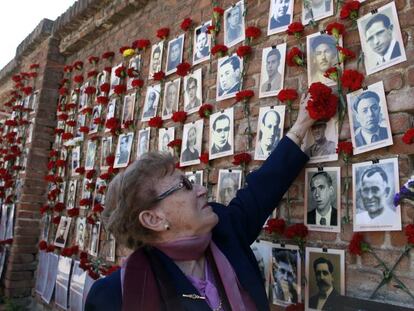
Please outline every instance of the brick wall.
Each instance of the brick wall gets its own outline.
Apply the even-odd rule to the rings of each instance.
[[[208,0],[152,1],[79,1],[54,23],[52,36],[37,46],[35,50],[22,58],[16,70],[22,70],[33,62],[40,62],[42,71],[36,83],[41,92],[41,101],[35,120],[34,140],[31,144],[22,197],[17,209],[18,213],[15,232],[16,239],[13,244],[4,283],[5,294],[9,296],[29,296],[33,281],[35,262],[39,217],[38,209],[45,201],[46,186],[42,178],[46,171],[47,157],[53,137],[57,96],[57,83],[61,76],[63,64],[71,64],[78,60],[84,61],[83,75],[95,68],[86,61],[90,55],[100,56],[104,51],[114,51],[116,54],[111,64],[102,60],[98,63],[98,71],[109,65],[113,66],[122,62],[123,58],[118,52],[119,47],[131,44],[135,39],[145,38],[151,40],[151,45],[158,41],[155,34],[160,27],[170,27],[170,39],[183,33],[179,26],[184,18],[191,17],[197,24],[211,19],[212,5]],[[388,147],[355,156],[352,161],[359,162],[376,158],[387,158],[398,154],[400,182],[401,186],[413,172],[414,148],[401,142],[402,133],[413,126],[414,46],[414,2],[407,0],[396,0],[396,5],[408,61],[366,77],[365,86],[381,80],[384,84],[394,144]],[[246,26],[256,26],[261,28],[262,36],[253,43],[253,50],[243,88],[254,90],[256,94],[250,102],[253,130],[255,134],[259,107],[277,104],[274,97],[258,99],[262,48],[286,42],[288,49],[296,44],[296,40],[285,33],[266,37],[269,5],[269,0],[247,1]],[[346,293],[351,296],[367,298],[381,278],[381,273],[371,255],[356,257],[346,253]],[[247,125],[242,106],[233,99],[215,102],[217,65],[217,58],[213,57],[211,61],[194,66],[203,70],[203,102],[215,104],[215,111],[234,106],[235,112],[235,133],[242,134]],[[405,245],[404,232],[369,232],[363,234],[388,265],[393,263]],[[352,235],[352,225],[344,224],[340,233],[310,232],[308,246],[346,249]],[[290,189],[292,204],[290,211],[293,222],[303,222],[304,198],[304,173],[302,172]],[[306,70],[286,66],[284,88],[296,88],[300,94],[307,90]],[[381,290],[376,299],[399,305],[412,306],[414,301],[391,284]],[[403,260],[396,270],[398,275],[406,284],[408,288],[414,289],[414,260],[411,254]],[[212,193],[215,197],[219,168],[232,168],[232,156],[213,160],[213,170],[209,180],[213,185]],[[344,38],[344,46],[359,54],[361,48],[358,31],[347,24],[347,32]],[[402,203],[401,209],[403,225],[414,222],[414,212],[412,207]],[[360,11],[361,16],[390,1],[371,0],[364,3]],[[143,59],[144,95],[147,82],[150,53],[148,49],[142,55]],[[306,27],[306,35],[322,30],[329,23],[338,18],[330,17],[319,22],[317,28]],[[235,153],[244,152],[246,148],[246,139],[241,135],[235,135]],[[349,124],[346,120],[340,136],[340,140],[350,140]],[[190,41],[186,33],[184,52],[184,61],[192,62],[188,52]],[[294,21],[299,21],[301,14],[301,1],[295,1]],[[204,124],[203,151],[208,150],[208,124]],[[10,87],[10,81],[4,78],[0,88],[0,98]],[[152,129],[150,150],[157,150],[157,133]],[[343,182],[346,173],[343,161],[325,163],[329,166],[341,166]],[[171,121],[166,121],[163,126],[176,126],[176,136],[181,137],[182,129]],[[287,216],[286,199],[280,203],[280,216]],[[118,246],[117,258],[127,255],[129,251]],[[232,1],[220,1],[219,5],[227,9]],[[198,120],[198,114],[188,116],[187,122]],[[346,63],[346,68],[356,68],[356,61]],[[257,167],[261,162],[255,161],[249,165],[249,170]],[[73,244],[75,236],[73,230],[69,237],[69,245]],[[216,41],[223,44],[223,30]],[[145,96],[141,96],[138,104],[141,108]],[[144,126],[139,120],[135,125],[139,129]],[[203,169],[201,164],[187,169]],[[167,80],[178,78],[174,73]],[[341,198],[343,213],[345,198]],[[164,69],[166,52],[164,52],[163,67]],[[228,51],[233,53],[238,45]],[[82,149],[86,153],[86,142]]]

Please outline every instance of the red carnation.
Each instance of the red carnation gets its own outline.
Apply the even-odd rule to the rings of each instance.
[[[98,125],[103,125],[105,123],[105,119],[100,117],[97,117],[93,119],[93,124]]]
[[[58,225],[60,222],[61,216],[55,216],[54,218],[53,216],[52,223]]]
[[[73,134],[69,132],[66,132],[62,134],[62,139],[65,140],[69,140],[73,138]]]
[[[304,55],[302,51],[298,48],[296,47],[294,47],[288,52],[287,59],[288,66],[304,66],[305,64],[304,59]]]
[[[207,33],[210,34],[214,34],[216,31],[216,27],[215,25],[211,25],[207,27]]]
[[[27,96],[31,94],[33,90],[34,89],[30,86],[29,86],[22,88],[22,92]]]
[[[141,79],[134,79],[131,84],[133,86],[131,87],[138,88],[142,88],[144,84],[144,81]]]
[[[245,28],[245,33],[246,37],[250,39],[250,40],[255,39],[261,36],[261,32],[260,28],[252,26]]]
[[[98,71],[94,70],[92,70],[88,72],[87,75],[88,78],[92,77],[96,77],[98,75]]]
[[[70,208],[67,212],[68,216],[71,217],[75,217],[79,216],[80,209],[78,208],[72,208],[71,210]]]
[[[111,178],[111,174],[107,173],[104,173],[100,175],[99,178],[103,180],[109,180]]]
[[[93,107],[87,107],[83,108],[81,112],[82,112],[83,115],[88,115],[86,114],[90,115],[91,114],[93,109],[91,108]]]
[[[414,245],[414,224],[410,224],[406,226],[404,230],[405,234],[406,235],[408,244]]]
[[[64,72],[66,72],[67,73],[72,71],[73,69],[74,68],[70,65],[66,65],[65,67],[64,65]]]
[[[209,163],[209,154],[207,153],[202,153],[199,158],[201,162],[208,165]]]
[[[355,70],[350,69],[346,69],[343,73],[341,78],[342,84],[342,86],[351,90],[352,91],[358,90],[362,87],[362,83],[364,79],[364,75],[359,72]]]
[[[112,71],[112,67],[110,66],[106,66],[106,68],[105,66],[103,70],[107,72],[107,73],[111,73]]]
[[[47,246],[46,252],[54,252],[55,248],[55,246],[50,244]]]
[[[224,14],[224,9],[220,8],[222,7],[217,7],[217,6],[213,8],[213,14],[215,14],[220,16]]]
[[[347,60],[350,59],[352,59],[356,57],[355,53],[348,49],[338,46],[336,47],[339,53],[339,62],[342,63]]]
[[[99,61],[99,57],[95,56],[91,56],[88,58],[88,62],[91,64],[96,65]]]
[[[408,129],[405,133],[402,138],[402,140],[404,143],[409,145],[410,144],[414,143],[414,128],[410,128],[412,129]]]
[[[346,141],[342,142],[338,142],[337,149],[336,147],[336,152],[337,154],[341,154],[342,153],[344,157],[349,157],[353,155],[353,147],[352,142],[349,142]]]
[[[103,53],[101,57],[103,58],[101,59],[110,59],[114,57],[115,53],[111,51],[107,51]]]
[[[96,88],[93,86],[90,86],[86,87],[84,91],[86,93],[84,94],[91,95],[96,93]]]
[[[101,92],[106,93],[108,93],[110,89],[110,84],[108,83],[103,83],[100,87]]]
[[[274,234],[282,235],[285,230],[286,224],[284,219],[274,218],[272,218],[267,221],[265,226],[264,229],[266,233],[271,234],[276,233]]]
[[[101,213],[104,209],[102,205],[98,203],[95,203],[93,209],[91,210],[95,213]]]
[[[30,70],[37,69],[39,68],[39,64],[35,63],[33,64],[31,64],[29,68]]]
[[[115,71],[115,75],[120,78],[125,78],[127,76],[126,67],[124,66],[120,66],[118,67],[117,67]]]
[[[68,94],[68,89],[64,87],[61,87],[59,90],[59,94],[62,96],[64,96]]]
[[[112,166],[114,163],[115,157],[114,155],[110,155],[106,157],[105,161],[108,166]]]
[[[300,22],[292,22],[288,27],[287,31],[288,35],[293,35],[297,38],[299,39],[302,35],[304,31],[304,25]]]
[[[285,104],[285,102],[289,105],[291,105],[293,101],[297,99],[298,98],[298,94],[296,90],[294,89],[282,89],[278,94],[277,96],[278,100]]]
[[[163,121],[161,117],[157,116],[152,118],[151,118],[148,123],[149,126],[152,127],[157,128],[161,128],[163,123]]]
[[[250,46],[246,45],[242,45],[237,48],[236,53],[240,58],[242,58],[251,54],[252,50],[252,48]]]
[[[90,206],[92,202],[92,200],[88,198],[84,198],[80,200],[79,205],[82,206]]]
[[[79,132],[86,134],[90,133],[89,132],[89,127],[87,126],[82,126],[79,128]]]
[[[369,245],[365,242],[363,241],[363,237],[362,233],[354,233],[351,241],[348,247],[349,252],[354,255],[358,255],[361,256],[363,252],[367,251],[370,249]]]
[[[235,165],[240,165],[242,166],[247,165],[251,162],[252,158],[250,154],[248,153],[239,153],[241,154],[234,155],[234,159],[232,163]]]
[[[337,67],[332,67],[328,68],[324,74],[324,77],[328,78],[334,81],[337,81],[338,79],[338,72]]]
[[[138,40],[137,40],[132,43],[132,47],[136,49],[143,50],[150,46],[150,40],[146,39],[140,39]]]
[[[212,55],[214,55],[218,54],[219,57],[221,57],[227,53],[228,49],[228,47],[224,45],[220,44],[216,44],[211,50]]]
[[[54,211],[56,212],[60,212],[64,210],[66,208],[64,203],[60,202],[58,202],[58,204],[57,202],[53,208]]]
[[[177,69],[176,74],[183,77],[186,76],[191,68],[191,65],[189,63],[185,62],[178,64],[176,68]]]
[[[213,111],[213,105],[209,104],[204,104],[201,106],[200,107],[198,112],[201,118],[209,118]]]
[[[173,121],[178,123],[179,122],[183,124],[185,121],[187,117],[187,112],[183,111],[178,111],[173,113],[172,118]]]
[[[92,224],[92,225],[96,223],[96,222],[93,216],[91,215],[90,214],[87,218],[87,222],[88,224]]]
[[[40,250],[46,250],[48,245],[46,241],[42,240],[43,241],[40,241],[38,245]]]
[[[78,174],[83,175],[85,172],[85,168],[83,167],[79,167],[75,169],[75,172]]]
[[[165,77],[165,73],[162,71],[160,71],[153,74],[153,79],[156,81],[160,81],[164,79]]]
[[[105,127],[111,130],[111,132],[115,132],[119,129],[120,123],[119,125],[119,120],[116,118],[115,117],[108,119],[106,122]]]
[[[84,79],[82,75],[76,75],[73,79],[74,82],[79,84],[83,83]]]
[[[329,35],[332,35],[338,40],[341,35],[345,32],[345,27],[343,24],[335,22],[332,22],[326,26],[326,30]]]
[[[156,33],[157,37],[163,40],[167,38],[169,34],[170,29],[168,28],[161,28],[159,29],[158,29]]]
[[[183,31],[187,31],[192,26],[193,22],[191,18],[185,18],[182,22],[180,26],[180,27]]]
[[[132,68],[128,68],[126,72],[128,77],[131,78],[137,77],[139,74],[139,73],[135,68],[131,67]]]
[[[64,167],[66,164],[66,160],[60,159],[56,161],[56,166],[59,167]]]
[[[305,309],[304,303],[294,303],[296,304],[291,304],[286,307],[285,310],[286,311],[304,311]]]
[[[340,13],[340,17],[341,19],[345,19],[349,18],[352,20],[356,20],[358,17],[358,13],[360,6],[360,2],[358,1],[348,1],[350,2],[346,2],[341,9]]]
[[[120,95],[126,92],[126,85],[124,84],[119,84],[121,85],[116,85],[114,88],[114,92],[115,94]]]
[[[246,101],[250,99],[250,98],[254,96],[254,91],[252,90],[242,90],[236,93],[236,101]]]
[[[94,169],[89,170],[87,171],[85,176],[87,179],[91,179],[95,176],[96,172],[96,170]]]
[[[107,105],[109,101],[109,98],[106,96],[99,96],[96,98],[96,102],[101,105]]]
[[[78,70],[82,70],[83,66],[83,62],[81,61],[77,61],[72,65],[73,67],[74,68]]]
[[[180,148],[182,144],[182,140],[180,139],[175,139],[171,141],[166,145],[171,148],[178,149]]]
[[[308,227],[301,223],[299,224],[294,224],[286,228],[285,232],[284,233],[285,236],[290,239],[304,239],[307,237],[308,233]]]

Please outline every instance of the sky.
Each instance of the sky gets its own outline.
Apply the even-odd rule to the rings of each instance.
[[[68,9],[76,0],[16,0],[6,1],[4,0],[0,2],[0,38],[1,42],[0,55],[0,70],[11,60],[14,58],[17,46],[30,34],[43,18],[54,20]]]

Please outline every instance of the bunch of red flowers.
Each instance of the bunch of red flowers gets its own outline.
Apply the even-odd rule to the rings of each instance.
[[[138,39],[132,43],[132,47],[136,49],[143,50],[150,46],[150,40],[146,39]]]
[[[206,153],[202,153],[199,158],[202,164],[203,163],[208,165],[209,163],[209,155],[206,151]]]
[[[284,233],[285,237],[291,239],[298,240],[302,240],[302,241],[306,238],[308,234],[308,230],[307,226],[301,223],[297,224],[294,224],[287,227]]]
[[[299,48],[295,47],[294,47],[288,52],[287,59],[288,66],[304,66],[305,64],[304,58],[304,54]]]
[[[153,117],[149,120],[148,124],[150,127],[157,128],[161,128],[163,123],[163,121],[161,117],[157,116],[154,116],[156,117]]]
[[[228,47],[225,45],[220,44],[216,44],[216,45],[212,47],[211,52],[214,57],[217,53],[219,57],[220,57],[224,56],[227,52],[228,51]]]
[[[338,154],[342,154],[344,158],[344,160],[346,160],[353,155],[353,147],[352,142],[349,142],[346,141],[342,142],[338,142],[338,144],[336,149],[336,153]]]
[[[250,99],[250,98],[254,96],[254,91],[252,90],[242,90],[236,93],[236,101],[246,101]]]
[[[169,28],[161,28],[159,29],[158,29],[156,33],[157,37],[163,40],[167,38],[169,34],[170,30]]]
[[[328,24],[326,28],[326,32],[330,35],[332,35],[337,39],[335,40],[339,40],[339,38],[345,31],[345,27],[343,24],[335,22]]]
[[[116,85],[114,88],[114,92],[115,94],[120,95],[126,92],[126,85],[124,84],[118,84],[120,85]]]
[[[304,25],[300,22],[292,22],[288,27],[287,31],[288,35],[293,35],[298,39],[302,37],[304,30]]]
[[[338,97],[332,93],[332,89],[320,82],[315,82],[317,83],[312,83],[309,89],[309,92],[311,96],[307,104],[307,109],[311,118],[317,120],[328,120],[333,117],[336,113],[338,104]]]
[[[251,54],[252,53],[252,49],[251,46],[247,45],[242,45],[237,48],[236,53],[240,58],[242,58]]]
[[[260,28],[252,26],[245,28],[245,34],[247,38],[251,40],[259,38],[261,34],[261,32]]]
[[[213,105],[207,103],[200,106],[200,107],[198,112],[201,118],[209,118],[213,111]]]
[[[131,84],[133,86],[131,87],[138,88],[142,88],[144,84],[144,81],[141,79],[134,79]]]
[[[251,162],[252,158],[250,154],[248,153],[242,153],[234,155],[234,157],[232,163],[235,165],[245,166],[249,164]]]
[[[277,96],[278,100],[282,102],[282,103],[286,103],[285,102],[290,106],[293,102],[295,100],[298,98],[298,94],[296,90],[294,89],[282,89],[278,94]]]
[[[274,233],[278,235],[282,235],[284,233],[286,225],[285,220],[280,218],[272,218],[267,221],[265,226],[264,228],[265,232],[269,234],[273,234]]]
[[[349,252],[352,254],[361,256],[363,253],[364,252],[369,251],[370,247],[368,243],[364,242],[362,233],[354,233],[354,234],[348,247]]]
[[[176,70],[177,75],[182,76],[182,77],[186,76],[191,68],[191,66],[188,62],[184,62],[177,65]]]
[[[153,79],[156,81],[160,81],[164,79],[165,77],[165,73],[162,71],[160,71],[153,74]]]
[[[342,82],[342,86],[347,88],[352,91],[358,90],[362,87],[362,83],[364,80],[364,75],[357,71],[358,70],[346,69],[343,73],[341,79]]]
[[[180,26],[180,28],[184,31],[185,31],[189,30],[192,26],[193,22],[191,18],[185,18],[182,22]]]
[[[186,120],[187,116],[187,112],[183,111],[178,111],[173,113],[172,118],[173,121],[178,123],[179,122],[183,124]]]
[[[359,13],[360,3],[359,1],[347,1],[342,7],[340,13],[340,18],[343,19],[348,19],[348,18],[354,21],[358,18]]]

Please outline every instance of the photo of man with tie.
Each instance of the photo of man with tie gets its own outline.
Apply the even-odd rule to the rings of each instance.
[[[283,78],[282,73],[280,68],[285,66],[283,61],[282,67],[281,65],[281,53],[278,48],[284,49],[280,46],[276,47],[270,47],[263,50],[262,59],[261,85],[260,88],[260,97],[265,97],[269,96],[276,95],[278,91],[282,88],[283,84]]]

